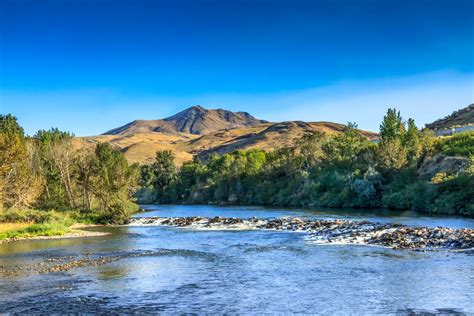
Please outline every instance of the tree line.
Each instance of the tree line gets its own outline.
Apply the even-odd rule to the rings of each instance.
[[[317,132],[305,136],[293,146],[268,152],[256,149],[242,150],[219,156],[197,157],[177,168],[174,163],[174,154],[169,151],[158,151],[154,164],[141,166],[140,187],[137,196],[142,203],[199,203],[337,207],[402,209],[436,213],[474,215],[474,181],[473,162],[474,134],[458,135],[456,139],[437,140],[430,130],[419,130],[412,118],[405,122],[398,111],[389,108],[380,126],[380,141],[376,144],[360,134],[356,124],[349,123],[341,134],[332,136]],[[470,165],[451,174],[439,173],[429,177],[420,174],[419,169],[425,160],[437,154],[451,152],[461,153],[470,158]]]
[[[134,202],[133,196],[138,187],[140,169],[138,165],[130,165],[121,152],[107,143],[99,143],[93,148],[74,144],[74,135],[54,128],[47,130],[41,130],[31,137],[26,136],[23,129],[13,115],[0,115],[0,209],[12,209],[29,208],[43,210],[72,210],[93,215],[95,221],[103,223],[120,223],[127,219],[131,212],[135,211],[139,208]]]
[[[255,149],[236,151],[228,154],[205,157],[198,156],[179,167],[175,165],[173,152],[169,151],[157,151],[154,163],[146,165],[129,164],[121,151],[112,147],[109,143],[99,143],[94,146],[82,146],[73,134],[56,129],[42,130],[28,137],[13,115],[0,115],[0,210],[23,209],[74,211],[90,217],[96,223],[123,223],[138,207],[137,203],[166,203],[231,204],[368,208],[387,208],[474,216],[474,133],[466,133],[439,140],[428,130],[419,130],[412,118],[405,122],[398,111],[389,108],[380,126],[380,141],[376,143],[363,136],[353,123],[348,123],[342,133],[330,135],[320,132],[309,133],[292,146],[269,151]],[[464,160],[470,159],[470,164],[452,173],[439,172],[428,177],[420,172],[426,160],[438,154],[465,156]]]

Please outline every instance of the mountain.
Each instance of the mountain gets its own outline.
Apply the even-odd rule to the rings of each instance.
[[[246,112],[233,112],[221,109],[211,110],[203,108],[202,106],[196,105],[167,118],[156,120],[137,120],[120,127],[110,130],[102,135],[132,135],[140,133],[146,133],[155,132],[171,134],[182,133],[198,135],[203,135],[220,130],[241,127],[254,126],[268,122],[266,121],[257,119]]]
[[[426,124],[426,128],[437,130],[449,128],[453,127],[457,127],[474,124],[474,104],[471,104],[464,108],[454,112],[450,115],[446,116],[445,118],[439,119],[430,124]]]
[[[87,146],[91,148],[100,142],[108,142],[121,150],[130,162],[149,163],[154,162],[156,150],[171,150],[175,155],[175,161],[178,166],[192,159],[196,155],[205,160],[210,154],[224,154],[235,150],[257,148],[265,150],[272,150],[294,144],[304,135],[317,131],[321,131],[327,134],[332,135],[342,132],[344,125],[330,122],[312,122],[291,121],[276,123],[264,123],[253,126],[247,126],[221,130],[202,135],[186,133],[165,133],[153,131],[149,131],[127,134],[120,133],[112,135],[104,135],[76,138],[79,146]],[[369,132],[359,131],[370,139],[375,139],[379,135]]]
[[[343,131],[345,125],[328,122],[314,122],[292,121],[273,123],[257,119],[245,112],[233,112],[221,109],[215,110],[208,110],[200,106],[194,106],[167,118],[159,120],[145,120],[135,121],[101,135],[76,138],[78,146],[86,146],[91,148],[100,142],[108,142],[121,150],[130,162],[149,163],[153,162],[157,150],[170,150],[176,155],[175,163],[180,165],[198,155],[201,159],[205,159],[212,154],[225,154],[235,150],[257,148],[265,150],[273,150],[278,148],[295,144],[302,136],[317,131],[332,135]],[[373,132],[360,131],[361,134],[371,139],[375,139],[379,136]]]

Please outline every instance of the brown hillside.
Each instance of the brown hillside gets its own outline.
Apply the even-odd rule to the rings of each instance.
[[[450,115],[449,115],[444,118],[437,120],[430,124],[426,124],[426,128],[436,130],[472,124],[474,124],[474,104],[470,104],[470,105],[464,108],[454,112]]]
[[[176,163],[180,165],[184,162],[192,159],[192,154],[187,151],[187,147],[182,145],[186,142],[199,136],[196,135],[188,134],[168,134],[152,132],[153,133],[140,133],[132,135],[103,135],[79,138],[78,139],[78,144],[80,144],[91,147],[100,142],[109,142],[115,147],[120,149],[124,153],[127,160],[131,162],[148,163],[153,162],[157,150],[171,150],[176,156]]]
[[[210,155],[215,154],[225,154],[237,150],[257,148],[269,151],[294,144],[305,135],[319,131],[331,135],[339,133],[343,131],[345,125],[328,122],[314,122],[291,121],[272,124],[265,124],[255,128],[247,133],[239,133],[240,129],[232,130],[233,134],[241,134],[237,136],[226,140],[219,145],[211,146],[207,149],[198,151],[200,158],[205,159]],[[212,134],[203,136],[190,142],[198,143],[221,134],[219,133]],[[378,134],[362,131],[361,133],[371,139],[376,138]]]
[[[203,135],[220,130],[234,128],[238,127],[253,126],[259,125],[266,122],[258,119],[245,112],[233,112],[221,109],[213,110],[206,109],[198,105],[191,107],[168,118],[157,120],[137,120],[120,127],[108,131],[103,135],[131,135],[141,133],[147,133],[154,132],[174,134],[177,133],[183,133],[199,135]]]
[[[200,136],[192,134],[180,133],[171,134],[156,132],[147,132],[130,135],[125,134],[90,136],[76,139],[83,146],[93,146],[99,142],[108,142],[122,151],[130,162],[151,163],[154,159],[157,150],[171,150],[176,156],[176,162],[179,166],[184,162],[192,159],[193,155],[199,154],[203,158],[213,153],[222,154],[241,149],[259,148],[265,150],[271,150],[293,144],[304,135],[316,131],[322,131],[328,134],[340,133],[345,125],[327,122],[315,122],[309,123],[298,121],[293,122],[267,123],[256,126],[245,127],[223,130]],[[375,133],[360,131],[366,136],[370,138],[378,137]]]
[[[320,131],[330,134],[340,133],[344,129],[344,125],[330,122],[313,122],[293,121],[277,123],[271,123],[257,119],[245,112],[232,112],[224,110],[207,110],[199,106],[195,106],[162,120],[151,120],[135,121],[98,136],[76,138],[77,146],[84,146],[92,148],[99,142],[108,142],[123,152],[125,156],[130,162],[149,163],[154,161],[156,150],[170,150],[175,154],[177,165],[181,164],[192,159],[195,154],[204,159],[212,154],[224,154],[236,150],[256,148],[270,151],[285,146],[292,145],[305,134]],[[378,134],[362,131],[361,133],[371,139],[376,138]]]

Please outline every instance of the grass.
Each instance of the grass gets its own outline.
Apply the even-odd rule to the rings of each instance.
[[[27,238],[39,236],[58,236],[63,235],[71,230],[70,228],[74,223],[89,224],[122,224],[126,222],[132,213],[138,211],[138,206],[133,203],[124,203],[121,208],[111,212],[104,212],[92,211],[88,212],[72,211],[49,211],[29,209],[18,209],[0,210],[0,241],[12,238]]]
[[[56,222],[51,223],[32,224],[22,223],[6,223],[0,224],[0,240],[8,239],[13,238],[26,238],[40,236],[56,236],[63,235],[69,231],[67,224]]]
[[[21,229],[31,225],[31,223],[0,223],[0,234],[4,233],[4,232]]]
[[[0,211],[0,240],[3,240],[13,238],[27,238],[41,236],[60,236],[70,231],[69,227],[76,221],[74,212],[42,211],[27,209],[11,209]]]
[[[85,224],[123,224],[127,222],[131,214],[139,210],[139,206],[134,203],[129,202],[116,205],[114,209],[107,212],[91,211],[87,212],[81,211],[60,211],[49,210],[51,211],[28,209],[14,209],[2,210],[0,207],[0,241],[12,238],[26,238],[40,236],[58,236],[63,235],[71,230],[70,227],[74,224],[78,223]]]

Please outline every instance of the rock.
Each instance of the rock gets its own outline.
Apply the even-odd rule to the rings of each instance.
[[[419,250],[425,249],[436,250],[440,249],[444,250],[449,249],[457,250],[462,249],[474,249],[474,229],[455,229],[439,227],[432,228],[424,227],[409,227],[398,224],[384,224],[367,221],[352,221],[339,219],[333,220],[305,219],[288,217],[273,219],[258,219],[254,217],[245,219],[216,216],[212,218],[199,217],[155,218],[132,218],[129,225],[161,225],[183,227],[191,226],[196,227],[222,227],[245,223],[249,228],[296,231],[307,231],[309,235],[319,241],[333,242],[364,243],[389,247],[396,249],[412,249]]]

